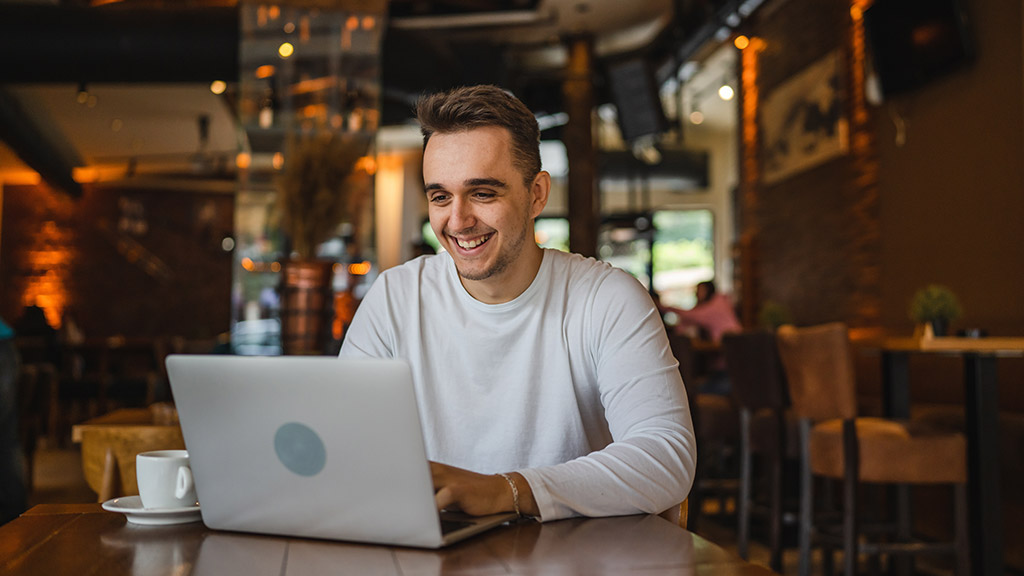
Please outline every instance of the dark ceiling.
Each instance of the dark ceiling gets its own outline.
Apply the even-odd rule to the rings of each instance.
[[[48,147],[12,98],[4,97],[4,85],[51,83],[100,83],[205,82],[238,76],[239,14],[235,1],[198,0],[125,2],[93,7],[83,0],[48,4],[0,1],[0,138],[27,164],[56,186],[76,192],[70,176],[71,160],[62,160],[53,146]],[[559,17],[537,13],[539,5],[569,7],[581,14],[592,0],[569,2],[548,0],[392,0],[382,51],[382,120],[386,126],[410,121],[413,102],[420,94],[464,84],[497,83],[514,91],[534,112],[552,114],[561,111],[562,68],[524,65],[515,55],[520,52],[564,43],[564,37],[550,36],[543,41],[532,40],[540,25],[527,23],[488,26],[488,18],[497,22],[510,15],[527,14],[557,21]],[[674,14],[648,43],[625,54],[604,55],[595,62],[593,78],[597,103],[610,101],[603,70],[617,58],[642,56],[661,77],[670,74],[712,36],[725,17],[742,3],[738,0],[647,0],[630,6],[631,11],[657,4],[658,10]],[[430,24],[472,17],[482,24]],[[417,23],[421,26],[399,26],[403,23]]]

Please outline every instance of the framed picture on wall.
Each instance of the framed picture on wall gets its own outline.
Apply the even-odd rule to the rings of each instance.
[[[765,97],[760,113],[763,136],[763,184],[774,184],[848,151],[848,123],[843,111],[841,65],[839,51],[833,51],[782,83]]]

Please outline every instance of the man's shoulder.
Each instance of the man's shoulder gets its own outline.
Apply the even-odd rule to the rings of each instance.
[[[606,262],[601,261],[591,257],[587,257],[577,253],[572,253],[554,249],[546,249],[547,257],[551,260],[552,268],[557,271],[561,271],[570,275],[605,274],[609,273],[615,269]]]
[[[570,253],[549,249],[548,254],[551,259],[552,268],[554,275],[563,275],[566,281],[571,287],[595,291],[611,287],[616,291],[637,286],[642,287],[636,279],[628,273],[621,269],[613,266],[609,263],[575,253]]]

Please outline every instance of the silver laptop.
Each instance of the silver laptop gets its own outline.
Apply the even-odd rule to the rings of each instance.
[[[167,370],[190,461],[204,524],[215,529],[431,548],[444,546],[512,520],[514,513],[482,517],[437,513],[410,368],[404,361],[384,359],[346,359],[330,357],[254,357],[215,355],[172,355],[167,358]]]

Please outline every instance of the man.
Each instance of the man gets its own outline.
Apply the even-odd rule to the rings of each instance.
[[[420,258],[384,272],[371,288],[358,309],[341,351],[342,356],[404,357],[412,367],[439,509],[458,509],[474,515],[512,511],[549,520],[578,515],[599,516],[664,511],[686,498],[693,479],[695,448],[686,395],[658,313],[643,287],[626,273],[594,260],[541,248],[534,242],[534,221],[546,204],[551,183],[549,174],[541,170],[537,121],[520,101],[491,85],[457,89],[421,99],[416,109],[424,137],[423,173],[430,223],[445,252]]]

